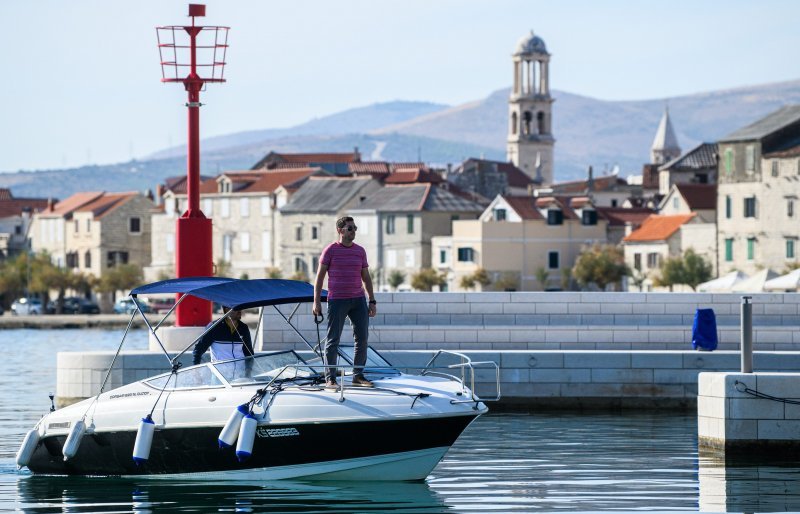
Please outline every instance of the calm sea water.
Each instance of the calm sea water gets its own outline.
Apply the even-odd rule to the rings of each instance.
[[[0,345],[6,370],[0,376],[0,510],[39,513],[62,512],[397,512],[402,513],[580,511],[734,511],[741,512],[800,511],[800,463],[753,462],[731,466],[713,457],[698,456],[694,416],[663,412],[635,414],[575,414],[553,413],[487,415],[474,422],[424,483],[329,483],[293,482],[216,484],[191,482],[38,477],[16,469],[13,458],[24,434],[49,407],[48,392],[54,390],[57,351],[115,350],[123,331],[111,330],[0,330]],[[145,332],[136,331],[126,349],[144,349],[147,345]]]

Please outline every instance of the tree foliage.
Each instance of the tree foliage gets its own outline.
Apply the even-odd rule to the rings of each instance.
[[[660,268],[660,274],[655,281],[655,285],[662,287],[669,287],[671,292],[675,285],[683,284],[688,286],[694,291],[699,284],[710,280],[712,273],[712,266],[702,256],[697,254],[691,248],[686,251],[682,257],[675,257],[666,259],[662,264]]]
[[[415,290],[426,291],[432,291],[433,287],[436,286],[442,287],[446,285],[446,275],[431,268],[423,268],[411,276],[411,285]]]
[[[628,274],[628,269],[624,262],[624,255],[622,250],[612,245],[602,245],[596,244],[584,250],[577,259],[572,271],[572,275],[583,287],[593,283],[601,290],[605,290],[607,285],[617,283]]]
[[[471,274],[462,276],[459,283],[462,289],[473,289],[478,284],[484,288],[490,285],[492,281],[487,271],[482,268],[478,268]]]
[[[539,284],[541,289],[544,290],[547,288],[547,283],[549,279],[550,274],[549,274],[548,270],[543,267],[540,267],[535,270],[536,279]]]
[[[128,291],[141,283],[143,279],[141,268],[135,265],[129,264],[124,264],[107,269],[103,274],[97,287],[98,291],[104,293],[111,293],[113,299],[118,291]]]
[[[405,273],[399,270],[394,270],[389,273],[387,279],[388,283],[393,290],[397,290],[400,285],[404,283],[406,277]]]
[[[267,267],[265,270],[266,276],[267,278],[274,279],[278,279],[282,278],[283,275],[281,269],[277,267]]]

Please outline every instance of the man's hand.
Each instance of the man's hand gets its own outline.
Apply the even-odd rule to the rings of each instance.
[[[315,300],[312,310],[313,315],[316,316],[320,316],[322,315],[322,311],[321,302]]]
[[[368,313],[369,317],[375,317],[377,313],[377,307],[375,303],[370,303],[368,306]]]

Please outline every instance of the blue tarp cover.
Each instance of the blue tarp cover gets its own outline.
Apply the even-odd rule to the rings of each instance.
[[[313,302],[313,286],[306,282],[291,280],[275,279],[240,280],[221,277],[188,277],[162,281],[138,287],[131,291],[131,295],[140,295],[182,293],[213,302],[237,310],[273,305],[292,303]],[[322,301],[326,301],[327,293],[324,289],[321,296]]]
[[[692,345],[694,349],[698,349],[712,351],[716,349],[718,344],[717,326],[715,316],[713,309],[707,308],[705,309],[697,309],[695,315],[692,330]]]

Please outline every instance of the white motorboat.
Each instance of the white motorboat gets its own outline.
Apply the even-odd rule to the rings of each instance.
[[[488,409],[474,391],[475,368],[487,365],[494,372],[499,393],[499,371],[495,362],[472,362],[464,355],[440,350],[426,366],[414,375],[394,367],[371,348],[364,373],[374,384],[373,388],[352,386],[352,348],[340,347],[339,388],[333,391],[324,387],[324,369],[318,356],[305,360],[293,349],[181,368],[170,355],[171,371],[121,387],[45,415],[27,436],[17,456],[17,463],[35,473],[65,475],[99,475],[231,479],[235,480],[299,478],[377,480],[420,480],[426,477],[469,424]],[[138,288],[131,292],[131,299],[150,293],[181,293],[216,302],[236,310],[299,303],[313,301],[313,289],[308,283],[284,280],[193,279],[166,280]],[[285,320],[302,336],[288,315]],[[452,364],[440,366],[449,357]]]

